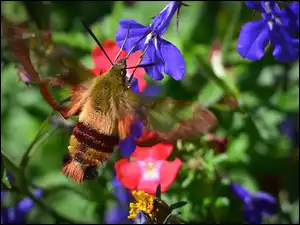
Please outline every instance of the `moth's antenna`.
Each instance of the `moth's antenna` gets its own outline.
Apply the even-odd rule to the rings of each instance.
[[[114,60],[114,62],[116,62],[120,55],[125,45],[128,38],[130,28],[130,24],[128,24],[128,30],[125,38],[119,51]]]
[[[140,41],[144,38],[150,33],[151,33],[151,32],[150,28],[139,40],[135,43],[126,56],[125,59],[128,59],[129,56],[134,49]]]
[[[141,55],[138,62],[137,63],[135,68],[134,69],[131,75],[130,76],[129,81],[128,79],[129,86],[130,88],[131,79],[132,81],[135,72],[138,67],[136,66],[139,65],[140,64],[143,58],[143,57],[150,46],[150,44],[148,44],[146,48],[142,54]]]
[[[105,55],[111,64],[113,65],[113,63],[109,57],[99,41],[95,35],[91,30],[87,24],[82,20],[81,21],[83,25],[87,31],[92,37],[98,45]]]
[[[148,64],[142,64],[130,67],[125,68],[127,69],[131,69],[138,68],[144,67],[142,68],[147,67],[148,67],[156,65],[156,63],[150,63]]]

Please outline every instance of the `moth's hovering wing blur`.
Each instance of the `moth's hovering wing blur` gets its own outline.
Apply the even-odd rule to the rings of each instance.
[[[60,106],[55,99],[49,89],[48,86],[71,87],[72,89],[72,101],[71,105],[80,101],[85,91],[87,91],[92,79],[95,78],[95,75],[78,62],[72,59],[64,47],[55,45],[53,44],[50,30],[33,32],[28,28],[30,24],[28,23],[16,24],[8,20],[8,18],[1,16],[2,31],[4,37],[13,53],[19,61],[27,78],[38,85],[44,98],[54,109],[58,110]],[[65,109],[65,115],[68,114],[69,109]]]
[[[160,142],[169,141],[174,141],[180,139],[190,139],[198,137],[207,132],[215,126],[217,122],[216,118],[213,113],[199,104],[193,104],[189,102],[175,100],[168,98],[160,98],[156,99],[152,98],[145,98],[145,96],[141,96],[131,93],[128,96],[128,101],[132,103],[133,119],[140,119],[143,123],[147,132],[152,134],[135,142],[140,146],[151,146]]]

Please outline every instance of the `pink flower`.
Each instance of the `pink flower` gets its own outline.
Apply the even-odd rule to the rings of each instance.
[[[115,163],[115,168],[117,177],[122,184],[129,189],[143,190],[150,194],[155,194],[157,186],[160,184],[161,186],[161,191],[164,192],[169,188],[174,181],[179,171],[182,162],[178,157],[173,161],[166,161],[167,157],[172,153],[173,149],[173,144],[161,143],[150,147],[137,147],[133,154],[128,158],[124,158],[120,160]]]
[[[99,76],[101,71],[103,73],[107,71],[108,71],[111,66],[110,62],[102,51],[99,46],[96,46],[92,51],[92,55],[94,66],[94,67],[91,71],[97,76]],[[111,60],[114,60],[120,49],[116,43],[112,40],[104,40],[103,45],[103,47],[107,54]],[[134,75],[137,78],[140,91],[143,91],[146,85],[146,81],[144,79],[145,72],[143,68],[137,68]],[[135,66],[138,61],[140,56],[141,56],[141,51],[138,51],[130,55],[127,61],[127,66],[130,67]],[[128,52],[122,51],[118,59],[119,60],[126,57],[127,53]],[[133,71],[133,69],[128,69],[127,71],[127,75],[130,76]]]

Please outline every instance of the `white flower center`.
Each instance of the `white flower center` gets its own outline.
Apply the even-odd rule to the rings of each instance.
[[[154,161],[156,162],[150,161],[139,161],[139,164],[141,168],[142,172],[142,180],[148,180],[146,181],[153,180],[159,180],[160,178],[160,170],[162,163],[162,161]]]
[[[146,39],[144,43],[146,46],[148,44],[152,37],[152,32],[150,32],[146,37]]]

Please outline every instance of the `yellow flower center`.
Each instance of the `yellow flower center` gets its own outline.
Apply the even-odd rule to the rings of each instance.
[[[135,200],[135,202],[134,203],[130,203],[129,207],[130,207],[129,215],[128,218],[131,219],[136,219],[136,217],[140,210],[142,210],[146,212],[150,217],[151,219],[154,206],[155,197],[150,195],[147,193],[141,190],[142,191],[132,191],[132,194]]]

